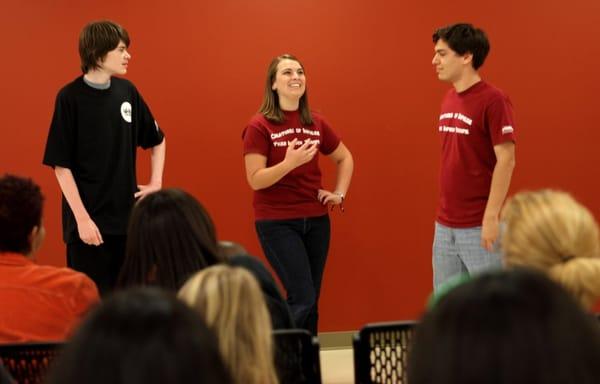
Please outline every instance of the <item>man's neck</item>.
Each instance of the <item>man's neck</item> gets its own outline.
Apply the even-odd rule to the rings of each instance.
[[[85,79],[90,82],[96,84],[105,84],[109,82],[111,78],[110,74],[109,74],[104,71],[100,70],[89,70],[84,76]]]
[[[452,83],[457,93],[463,92],[482,80],[477,71],[473,71],[465,74],[459,79]]]

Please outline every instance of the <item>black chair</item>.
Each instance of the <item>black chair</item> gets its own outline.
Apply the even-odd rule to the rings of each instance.
[[[400,321],[402,322],[374,323],[365,325],[354,337],[353,342],[355,384],[383,383],[388,384],[406,384],[408,351],[416,323],[415,321]]]
[[[0,361],[8,373],[15,379],[18,384],[39,384],[43,383],[46,372],[50,364],[57,356],[63,343],[20,343],[18,344],[0,344]]]
[[[319,344],[318,339],[306,330],[300,329],[289,329],[285,330],[273,330],[275,361],[275,366],[280,383],[291,384],[301,384],[305,383],[316,384],[321,384],[321,372],[320,367]]]

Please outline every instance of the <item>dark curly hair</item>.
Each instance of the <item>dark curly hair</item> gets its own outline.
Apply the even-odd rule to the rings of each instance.
[[[0,252],[12,252],[26,254],[30,252],[31,248],[29,236],[34,227],[40,225],[42,216],[43,202],[44,198],[38,185],[34,183],[31,179],[5,174],[0,180]]]

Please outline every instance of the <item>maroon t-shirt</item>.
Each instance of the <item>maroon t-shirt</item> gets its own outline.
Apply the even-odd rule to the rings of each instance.
[[[475,227],[481,225],[490,190],[492,175],[496,162],[494,146],[509,141],[515,142],[514,123],[512,104],[503,92],[484,81],[480,81],[463,92],[457,93],[453,88],[448,91],[442,103],[438,129],[441,140],[440,195],[437,213],[437,221],[446,226],[460,228]]]
[[[307,140],[317,141],[319,151],[325,155],[331,154],[339,145],[340,139],[319,114],[312,113],[313,124],[308,126],[301,124],[298,111],[285,112],[286,122],[279,124],[269,121],[261,114],[254,115],[244,130],[242,135],[244,148],[244,155],[251,153],[257,153],[263,155],[267,158],[267,168],[280,163],[285,157],[287,146],[294,138],[298,139],[297,147]],[[327,207],[322,205],[317,199],[318,189],[322,189],[321,180],[321,174],[318,163],[317,155],[311,161],[294,169],[272,186],[254,192],[254,202],[255,216],[256,220],[271,219],[286,219],[321,216],[327,213]]]

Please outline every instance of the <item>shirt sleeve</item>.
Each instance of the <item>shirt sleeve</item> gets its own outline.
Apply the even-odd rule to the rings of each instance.
[[[512,104],[508,98],[503,96],[490,104],[486,111],[486,119],[490,135],[493,145],[497,145],[509,141],[516,142],[515,132],[515,128]]]
[[[321,121],[321,144],[319,148],[320,152],[324,154],[324,155],[328,155],[335,151],[339,145],[341,139],[323,118]]]
[[[268,157],[271,141],[267,130],[260,124],[256,120],[252,120],[246,127],[242,133],[243,147],[243,151],[244,155],[251,153],[257,153]]]
[[[137,146],[147,149],[159,145],[164,140],[164,134],[141,95],[134,88],[134,93],[136,97],[136,103],[135,108],[137,112],[135,112],[135,123],[137,126]]]
[[[74,120],[72,109],[69,104],[66,95],[60,91],[56,98],[54,111],[47,139],[43,160],[43,164],[54,167],[57,166],[68,168],[72,168],[74,152],[75,135]]]

